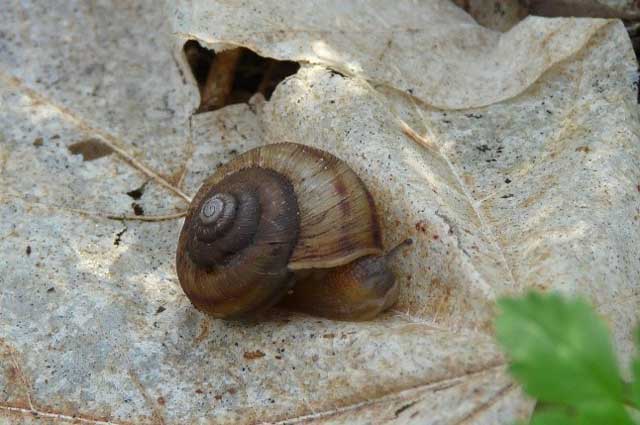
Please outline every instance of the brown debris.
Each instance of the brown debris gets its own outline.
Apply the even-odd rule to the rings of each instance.
[[[77,142],[69,146],[68,149],[73,155],[81,154],[84,161],[90,161],[95,160],[113,153],[113,149],[102,141],[96,138],[90,138],[85,140]]]
[[[259,350],[255,350],[257,351],[252,351],[244,352],[243,357],[248,360],[252,360],[260,358],[265,356],[265,353]]]

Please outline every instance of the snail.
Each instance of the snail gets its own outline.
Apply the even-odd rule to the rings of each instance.
[[[363,182],[346,163],[325,151],[294,143],[277,143],[249,150],[217,169],[203,184],[191,202],[180,234],[176,257],[176,266],[180,285],[191,302],[196,308],[213,317],[231,319],[249,317],[282,301],[283,305],[316,315],[339,320],[366,320],[389,308],[397,299],[398,289],[393,275],[388,266],[388,258],[410,240],[405,241],[387,254],[383,254],[381,230],[373,199]]]

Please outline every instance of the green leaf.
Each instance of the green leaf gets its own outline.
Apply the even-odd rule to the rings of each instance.
[[[606,401],[604,402],[593,402],[581,405],[579,409],[565,409],[558,407],[547,407],[541,410],[536,410],[531,419],[529,425],[630,425],[635,425],[627,412],[624,406],[619,403]]]
[[[632,363],[632,368],[634,381],[631,385],[631,400],[637,409],[640,409],[640,328],[638,328],[636,335],[636,354],[634,359]]]
[[[615,402],[608,402],[592,402],[581,406],[578,412],[578,419],[576,424],[583,425],[606,425],[610,424],[621,425],[634,425],[634,423],[623,405]]]
[[[511,372],[523,386],[527,393],[542,401],[578,406],[595,401],[607,400],[623,403],[623,386],[609,338],[608,328],[587,303],[579,299],[569,300],[555,294],[530,293],[524,297],[516,299],[501,299],[498,303],[500,313],[496,321],[497,338],[511,360]]]
[[[577,423],[564,411],[557,409],[552,410],[547,410],[536,412],[532,417],[529,425],[576,425]]]

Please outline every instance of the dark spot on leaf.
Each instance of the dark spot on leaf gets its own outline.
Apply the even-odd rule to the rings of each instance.
[[[345,76],[344,74],[336,70],[332,69],[330,71],[329,69],[330,77],[337,76],[339,76],[344,78]]]
[[[477,114],[469,113],[464,115],[469,118],[480,119],[483,117],[481,114]]]
[[[51,138],[52,140],[59,139],[60,137],[57,133],[55,136],[54,134]]]
[[[577,148],[574,150],[577,152],[589,153],[592,150],[587,146],[581,146]]]
[[[145,182],[138,188],[125,193],[135,200],[139,200],[142,196],[144,192],[147,182]]]
[[[34,146],[38,147],[43,145],[43,138],[41,137],[39,137],[34,140],[33,145]]]
[[[161,306],[156,310],[156,314],[159,314],[165,311],[167,309],[163,306]]]
[[[501,196],[501,198],[506,199],[515,197],[514,196],[514,194],[509,194]]]
[[[32,251],[31,246],[27,246],[26,249],[26,255],[28,256],[30,255]]]
[[[512,180],[508,178],[507,178],[503,181],[507,184],[511,183]]]
[[[205,392],[201,389],[197,389],[196,388],[195,393],[199,394],[203,394]]]
[[[423,221],[418,221],[415,225],[416,230],[422,232],[422,233],[426,233],[427,229],[427,224]]]
[[[160,405],[165,405],[165,399],[161,396],[157,398],[157,403]]]
[[[141,216],[144,215],[144,211],[143,207],[139,204],[135,202],[131,204],[131,205],[135,215],[137,216]]]
[[[73,155],[81,154],[84,161],[90,161],[109,155],[113,152],[112,148],[102,142],[99,139],[91,138],[73,144],[68,147],[68,149]]]
[[[404,411],[415,405],[418,402],[416,401],[409,403],[404,405],[395,411],[395,416],[396,418]]]
[[[46,292],[51,293],[55,291],[55,288],[53,287],[51,287],[46,290],[48,291]]]
[[[484,144],[483,145],[477,146],[476,147],[477,150],[484,153],[492,149],[487,146],[489,145]]]
[[[126,226],[125,228],[116,234],[116,237],[114,241],[114,245],[117,246],[120,244],[122,235],[127,231],[127,230]]]

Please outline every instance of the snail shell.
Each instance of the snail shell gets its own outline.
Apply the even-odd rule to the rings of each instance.
[[[345,163],[329,153],[307,146],[290,143],[279,143],[250,150],[220,168],[206,180],[192,201],[179,238],[176,261],[179,280],[183,290],[196,308],[215,317],[226,318],[244,317],[272,306],[286,295],[285,305],[317,315],[340,319],[366,319],[389,307],[397,298],[397,288],[382,251],[381,233],[373,199],[361,180]]]

